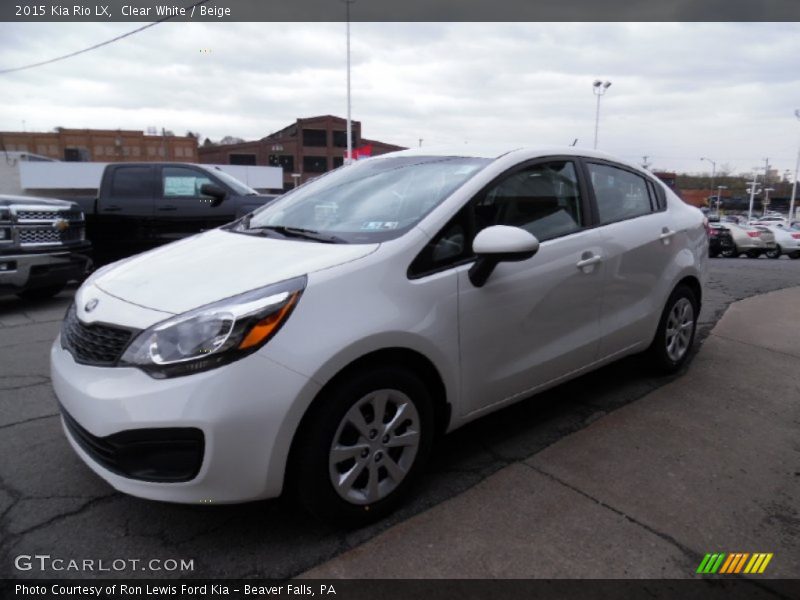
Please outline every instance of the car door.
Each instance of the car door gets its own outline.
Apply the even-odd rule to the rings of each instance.
[[[110,180],[99,196],[96,221],[92,234],[92,241],[98,250],[110,253],[115,257],[133,254],[149,248],[152,244],[153,236],[154,202],[154,167],[150,165],[123,165],[114,167],[109,176]]]
[[[159,241],[163,243],[174,241],[217,226],[231,219],[219,219],[219,215],[224,212],[222,205],[213,206],[213,197],[202,194],[201,189],[204,184],[211,183],[219,186],[218,182],[213,180],[210,175],[201,170],[188,166],[162,166],[160,170],[160,187],[155,207],[156,228]]]
[[[472,286],[468,275],[469,265],[458,266],[460,351],[463,403],[466,413],[476,413],[526,395],[592,363],[597,353],[601,294],[604,266],[601,260],[597,232],[590,228],[591,218],[579,168],[575,160],[555,158],[525,164],[503,175],[477,196],[469,206],[470,237],[485,227],[498,224],[521,227],[540,239],[540,248],[535,256],[525,261],[499,263],[483,287]]]
[[[589,182],[592,187],[597,215],[599,241],[605,265],[605,277],[601,312],[599,357],[603,359],[628,352],[647,343],[654,330],[653,324],[659,317],[668,293],[667,270],[682,247],[676,236],[681,234],[666,208],[665,198],[658,193],[656,184],[635,170],[602,161],[586,160],[585,165]]]

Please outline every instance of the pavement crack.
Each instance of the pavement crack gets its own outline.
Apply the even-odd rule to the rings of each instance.
[[[18,538],[31,533],[50,526],[60,521],[70,517],[76,516],[92,508],[121,495],[117,491],[112,493],[94,498],[84,504],[73,510],[59,514],[43,522],[29,528],[17,532],[13,537]]]
[[[60,416],[60,412],[51,414],[34,417],[24,420],[12,423],[6,424],[0,426],[0,431],[6,429],[33,422],[54,417]]]
[[[698,561],[702,558],[703,554],[683,544],[672,536],[656,529],[648,525],[629,515],[623,511],[610,505],[550,473],[530,464],[522,461],[520,464],[549,479],[573,491],[590,500],[600,506],[624,518],[630,522],[644,529],[650,533],[669,543],[680,550],[685,556],[693,561]]]

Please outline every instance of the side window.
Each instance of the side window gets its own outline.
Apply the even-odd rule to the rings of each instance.
[[[541,241],[551,239],[579,230],[583,223],[580,194],[575,165],[569,161],[556,161],[534,165],[512,173],[504,177],[475,198],[457,213],[426,246],[409,268],[409,277],[419,277],[460,264],[473,258],[472,240],[480,230],[493,225],[508,225],[523,228],[534,235]]]
[[[162,189],[164,198],[200,198],[205,196],[201,193],[201,186],[207,183],[212,183],[212,180],[197,171],[183,167],[164,167],[162,170]]]
[[[114,170],[111,188],[111,196],[115,198],[152,198],[151,181],[151,167],[121,167]]]
[[[588,168],[597,203],[599,218],[601,224],[611,223],[644,215],[653,212],[650,193],[645,178],[628,171],[607,165],[589,163]]]
[[[508,225],[525,229],[542,241],[561,236],[579,230],[583,223],[578,182],[574,164],[568,160],[533,165],[504,178],[484,193],[475,204],[476,233],[486,227],[493,225]]]

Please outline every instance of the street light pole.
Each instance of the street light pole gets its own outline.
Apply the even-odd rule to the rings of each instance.
[[[711,193],[713,194],[715,180],[716,164],[714,160],[705,157],[701,157],[700,160],[703,161],[709,161],[712,165],[712,170],[710,186]]]
[[[800,171],[800,148],[799,146],[795,169],[789,211],[789,226],[794,218],[794,210],[797,191],[798,177],[798,171]],[[800,109],[796,109],[794,113],[798,120],[800,120]]]
[[[717,210],[716,211],[718,217],[720,214],[721,198],[721,194],[723,189],[727,189],[727,186],[722,185],[718,185],[720,186],[717,186],[718,192],[716,202],[716,206]]]
[[[751,187],[748,191],[750,194],[748,216],[747,220],[748,224],[752,219],[752,215],[754,202],[754,198],[756,194],[757,181],[757,177],[754,173],[753,181],[749,183]]]
[[[350,33],[350,5],[356,0],[342,0],[346,6],[346,33],[347,55],[347,126],[346,124],[347,150],[345,164],[349,164],[353,161],[352,154],[352,133],[351,110],[351,56]]]
[[[597,149],[598,141],[599,120],[600,108],[600,98],[606,93],[607,89],[611,86],[612,82],[608,81],[595,80],[593,83],[593,92],[597,97],[596,106],[595,131],[594,134],[594,149]]]

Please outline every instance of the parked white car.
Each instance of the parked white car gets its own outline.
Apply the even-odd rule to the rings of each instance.
[[[143,498],[186,503],[230,503],[273,497],[290,487],[305,506],[320,517],[355,524],[379,518],[395,507],[424,464],[436,435],[618,359],[644,350],[662,371],[675,372],[689,357],[701,303],[709,247],[701,211],[685,204],[649,172],[599,153],[575,149],[522,149],[496,154],[463,147],[438,153],[425,149],[387,154],[332,171],[234,223],[117,263],[99,271],[79,288],[51,354],[52,377],[68,440],[82,460],[117,489]]]
[[[770,258],[779,258],[783,253],[793,259],[800,259],[800,229],[789,228],[788,225],[779,223],[760,222],[758,226],[769,230],[774,235],[776,246],[773,250],[768,251],[764,254]]]

